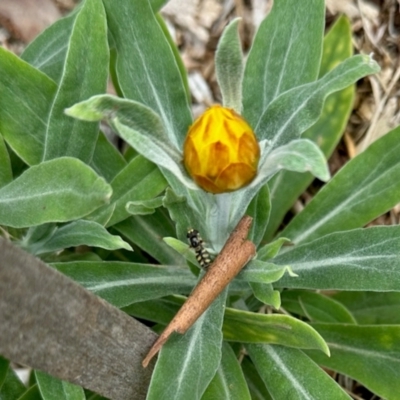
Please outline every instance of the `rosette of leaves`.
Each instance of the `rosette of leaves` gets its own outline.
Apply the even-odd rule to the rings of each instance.
[[[155,14],[160,2],[120,0],[86,0],[69,16],[55,23],[35,40],[19,58],[0,48],[0,222],[5,233],[26,250],[39,256],[98,295],[128,313],[163,326],[167,324],[197,282],[195,260],[184,242],[188,226],[199,230],[213,253],[217,253],[240,218],[246,213],[255,217],[250,239],[258,246],[258,255],[183,337],[172,337],[160,353],[148,394],[148,399],[275,398],[350,398],[344,390],[319,367],[324,366],[358,380],[380,397],[395,398],[400,389],[395,374],[398,362],[400,326],[388,307],[380,314],[373,305],[399,302],[398,295],[384,293],[400,291],[398,227],[361,228],[399,202],[399,128],[392,131],[346,165],[280,233],[276,232],[286,212],[315,176],[325,181],[329,178],[324,156],[330,155],[341,136],[353,102],[353,82],[380,69],[369,55],[351,56],[350,26],[346,18],[340,18],[324,38],[324,1],[275,0],[272,10],[260,26],[244,63],[235,20],[228,25],[220,41],[216,55],[216,70],[224,105],[243,115],[255,132],[262,151],[256,178],[247,186],[234,192],[215,195],[203,191],[191,180],[182,164],[183,141],[192,122],[185,70],[160,16]],[[122,156],[99,129],[99,120],[105,120],[130,147]],[[109,70],[119,96],[104,95]],[[287,314],[258,312],[268,306],[279,309],[282,303]],[[51,385],[52,378],[36,375],[39,386]],[[321,295],[320,290],[347,291],[333,296]],[[89,246],[84,254],[70,250],[80,245]],[[78,390],[73,398],[82,399],[86,394]],[[148,255],[162,265],[154,266],[148,260]],[[65,386],[53,384],[55,389],[62,391]],[[289,239],[293,245],[282,248]]]

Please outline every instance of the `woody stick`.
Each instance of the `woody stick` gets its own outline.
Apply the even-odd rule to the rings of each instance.
[[[142,363],[143,367],[147,367],[152,358],[156,355],[172,333],[176,332],[183,334],[188,330],[210,305],[256,253],[256,246],[250,241],[246,240],[252,222],[252,218],[248,216],[244,216],[231,234],[220,253],[208,269],[206,273],[173,319],[156,341],[145,358]]]

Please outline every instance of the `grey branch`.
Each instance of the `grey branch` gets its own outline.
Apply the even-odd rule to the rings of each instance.
[[[77,284],[29,254],[0,238],[0,354],[14,361],[48,373],[59,378],[82,386],[114,400],[145,399],[154,363],[144,370],[141,363],[157,336],[150,329],[86,290]]]

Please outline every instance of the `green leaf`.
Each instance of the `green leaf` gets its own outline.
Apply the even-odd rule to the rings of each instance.
[[[353,106],[355,88],[353,84],[347,88],[328,96],[324,104],[321,116],[315,124],[303,133],[302,137],[312,140],[319,146],[326,157],[330,157],[340,138],[345,128]],[[272,208],[265,239],[270,240],[282,221],[286,213],[293,205],[297,199],[304,191],[314,178],[310,173],[301,174],[289,171],[281,171],[268,183],[272,194]],[[320,78],[335,67],[342,61],[350,57],[353,51],[351,25],[347,17],[342,16],[335,23],[325,37],[320,72]]]
[[[100,132],[97,141],[92,159],[90,165],[97,173],[105,178],[107,182],[111,182],[115,177],[127,164],[124,158],[121,154],[109,141],[106,137],[104,133]]]
[[[12,171],[11,162],[7,148],[5,143],[0,133],[0,188],[11,182],[13,180],[13,176]]]
[[[198,262],[196,258],[195,252],[191,249],[189,247],[188,243],[185,243],[175,238],[171,237],[164,237],[163,241],[167,244],[177,252],[183,256],[186,260],[190,262],[194,265],[198,265]]]
[[[164,242],[163,238],[167,236],[175,235],[174,226],[166,214],[165,210],[161,209],[157,209],[154,214],[150,215],[142,216],[137,215],[127,219],[113,226],[118,232],[145,251],[161,264],[180,266],[178,267],[186,266],[184,259],[174,250]]]
[[[261,161],[256,179],[252,182],[250,186],[256,186],[265,181],[278,171],[284,169],[292,171],[303,172],[308,171],[318,178],[323,181],[327,181],[330,177],[329,171],[323,154],[315,143],[307,139],[296,139],[285,145],[278,147]]]
[[[130,215],[126,208],[127,203],[131,201],[142,201],[152,199],[159,194],[165,189],[166,185],[164,177],[155,165],[145,159],[141,156],[137,156],[129,162],[129,164],[119,172],[111,182],[113,193],[109,204],[95,211],[89,218],[97,222],[107,221],[105,225],[111,226],[129,217]]]
[[[116,70],[119,85],[125,97],[146,105],[156,112],[161,118],[166,129],[169,139],[177,149],[181,149],[189,126],[192,122],[190,110],[181,75],[170,46],[157,21],[147,0],[143,1],[120,0],[116,8],[114,0],[104,0],[104,5],[106,9],[108,26],[115,41],[117,51]]]
[[[165,266],[158,266],[154,265],[111,261],[102,263],[86,261],[77,262],[57,263],[51,265],[89,290],[119,308],[127,306],[133,303],[151,299],[155,299],[172,294],[181,293],[187,294],[191,292],[196,283],[196,277],[193,276],[188,269]]]
[[[353,48],[352,39],[351,22],[346,15],[340,15],[329,29],[324,38],[323,45],[323,50],[319,74],[320,78],[333,69],[343,61],[353,55]]]
[[[182,296],[177,296],[175,295],[157,299],[134,303],[127,307],[123,308],[123,311],[132,316],[149,320],[157,323],[163,325],[167,325],[177,313],[179,309],[183,304],[186,298]]]
[[[40,391],[37,384],[34,384],[34,385],[27,389],[18,399],[19,400],[41,400],[43,399],[40,393]]]
[[[47,119],[51,103],[57,88],[55,82],[10,52],[0,47],[0,131],[6,141],[17,155],[29,165],[38,164],[42,159]]]
[[[280,346],[274,346],[262,344],[250,344],[245,347],[269,391],[274,399],[302,399],[306,400],[315,399],[321,399],[322,393],[324,400],[352,399],[332,378],[300,350],[288,348]]]
[[[251,400],[250,394],[239,363],[233,350],[225,341],[222,346],[222,354],[221,363],[213,379],[201,399],[206,400],[224,399],[229,400]]]
[[[324,186],[302,212],[297,215],[284,230],[281,235],[289,238],[296,243],[308,242],[314,239],[332,232],[359,228],[390,209],[400,201],[400,186],[396,183],[400,172],[400,159],[398,155],[400,151],[400,128],[396,128],[372,144],[367,150],[360,154],[345,165],[328,184]]]
[[[245,357],[241,364],[251,395],[252,400],[273,400],[269,393],[262,379],[254,366],[254,364],[250,361],[248,357]]]
[[[281,306],[281,302],[280,291],[274,290],[272,284],[268,283],[267,284],[255,282],[249,282],[254,295],[257,299],[266,304],[271,305],[278,310]]]
[[[126,204],[126,209],[129,214],[136,215],[145,215],[152,214],[154,213],[156,208],[161,207],[163,204],[163,196],[160,196],[155,198],[146,200],[130,201]]]
[[[92,221],[78,220],[58,228],[48,241],[39,247],[34,254],[40,254],[57,251],[71,247],[83,245],[98,247],[110,250],[114,250],[122,248],[132,251],[132,247],[118,236],[113,236],[101,225]]]
[[[312,324],[326,340],[331,350],[331,358],[326,357],[318,352],[307,352],[317,363],[335,371],[342,373],[356,380],[377,395],[387,399],[397,399],[400,392],[400,382],[398,378],[398,373],[400,366],[400,326],[366,326],[335,324]]]
[[[174,59],[180,72],[184,87],[186,96],[187,98],[188,104],[191,104],[191,94],[188,81],[187,70],[183,61],[180,55],[180,51],[177,46],[172,36],[166,23],[159,12],[155,16],[159,25],[163,32],[165,38],[168,42],[174,56]],[[155,5],[151,4],[154,13],[154,6]],[[150,0],[150,3],[154,2],[154,0]]]
[[[400,291],[400,226],[376,226],[370,228],[334,233],[308,243],[294,247],[273,259],[274,265],[290,265],[298,276],[295,280],[284,277],[273,285],[276,287],[318,289],[359,290],[387,291],[391,290]]]
[[[356,55],[344,61],[334,69],[318,80],[292,89],[282,94],[271,103],[260,118],[260,122],[254,128],[259,139],[268,139],[271,150],[286,144],[295,139],[299,138],[302,133],[318,120],[321,114],[324,102],[327,96],[332,93],[343,89],[365,76],[379,71],[379,66],[370,56],[364,55]]]
[[[192,227],[200,231],[203,239],[211,244],[214,241],[207,237],[208,230],[204,229],[205,213],[210,213],[205,209],[206,204],[210,204],[204,199],[210,199],[209,194],[202,191],[196,191],[194,195],[189,189],[185,191],[186,196],[178,195],[171,188],[167,188],[164,199],[164,206],[168,209],[171,219],[176,223],[176,236],[182,241],[186,241],[187,230]],[[197,206],[198,204],[197,213],[195,207],[193,207],[193,203]],[[193,201],[191,205],[187,204],[190,200]],[[210,195],[216,197],[218,196]]]
[[[272,100],[292,88],[313,81],[317,77],[321,55],[323,32],[325,24],[324,15],[324,1],[318,0],[303,0],[300,7],[296,0],[275,0],[271,12],[259,27],[247,60],[243,85],[243,97],[244,115],[252,127],[257,126],[262,115]]]
[[[109,95],[102,95],[93,97],[86,101],[76,104],[67,110],[66,113],[71,116],[89,121],[95,121],[105,118],[114,128],[119,136],[146,158],[160,166],[172,172],[183,183],[189,187],[196,188],[193,182],[185,170],[182,163],[182,154],[170,141],[160,119],[156,113],[149,108],[139,103]]]
[[[258,193],[253,199],[248,207],[246,214],[252,217],[253,219],[250,231],[248,235],[248,239],[250,240],[257,246],[259,245],[264,235],[267,226],[270,213],[271,202],[270,197],[268,185],[263,185]]]
[[[282,307],[287,311],[306,317],[315,322],[340,323],[356,323],[356,322],[352,314],[339,302],[327,296],[318,293],[300,290],[286,290],[282,292]]]
[[[289,243],[291,239],[284,238],[282,237],[272,242],[267,244],[259,249],[257,253],[257,260],[264,261],[266,261],[270,259],[275,257],[279,252],[281,248],[285,243]]]
[[[238,26],[240,19],[235,19],[226,27],[219,41],[215,56],[215,64],[217,80],[222,94],[223,103],[224,107],[232,108],[238,113],[240,114],[242,110],[242,90],[243,68],[243,57],[238,29]]]
[[[57,224],[53,223],[44,224],[33,226],[28,229],[25,234],[19,242],[19,245],[23,248],[28,252],[35,255],[36,250],[50,239],[57,229]]]
[[[346,306],[350,311],[359,324],[396,324],[400,325],[400,315],[399,311],[400,303],[400,293],[396,292],[340,292],[333,295],[333,298]]]
[[[0,392],[1,394],[1,389],[4,382],[6,378],[8,372],[9,366],[9,361],[1,356],[0,357]]]
[[[109,60],[109,52],[107,38],[107,31],[105,11],[101,0],[86,0],[76,17],[71,34],[64,66],[58,89],[51,107],[50,113],[48,117],[43,159],[47,160],[67,155],[78,158],[86,162],[90,162],[97,142],[99,124],[83,122],[70,118],[64,114],[64,109],[79,101],[94,95],[105,92],[108,78]]]
[[[66,17],[60,19],[50,26],[33,40],[26,48],[20,58],[25,61],[45,74],[58,83],[60,82],[63,72],[65,60],[67,56],[69,41],[72,32],[79,7],[76,7],[72,13]]]
[[[85,400],[86,397],[82,388],[78,386],[72,384],[68,382],[62,381],[47,374],[39,371],[35,371],[35,375],[38,386],[43,399],[44,400]]]
[[[324,103],[322,114],[318,121],[301,136],[307,138],[317,143],[326,157],[331,155],[340,139],[346,127],[348,119],[351,113],[353,106],[355,91],[355,85],[351,85],[341,91],[330,94]],[[353,52],[352,33],[352,28],[349,19],[345,16],[341,16],[334,24],[324,38],[323,51],[319,76],[322,77],[331,71],[343,61],[351,57]]]
[[[278,265],[258,260],[251,260],[246,266],[237,276],[237,279],[244,280],[250,282],[256,282],[265,284],[275,282],[279,280],[287,271],[290,277],[297,276],[292,273],[290,266]]]
[[[26,388],[19,378],[17,376],[15,372],[8,366],[4,381],[0,389],[0,400],[16,400],[25,392]]]
[[[222,334],[221,330],[227,290],[224,290],[205,312],[184,335],[173,334],[162,348],[154,370],[147,397],[148,400],[157,400],[162,398],[175,400],[200,399],[216,372],[221,361]]]
[[[90,251],[82,253],[78,253],[70,251],[64,253],[60,255],[56,255],[52,254],[44,257],[43,258],[46,263],[59,262],[78,262],[85,261],[96,262],[100,263],[104,260],[96,253]]]
[[[49,161],[30,168],[12,182],[0,189],[0,224],[19,228],[32,226],[50,222],[64,222],[81,218],[107,202],[111,195],[111,188],[104,180],[95,174],[93,170],[78,159],[64,157]]]
[[[290,316],[277,314],[262,314],[227,308],[225,314],[223,329],[224,335],[224,339],[230,341],[249,343],[263,343],[280,344],[290,347],[306,349],[317,349],[329,355],[329,348],[321,336],[309,325],[301,321]]]

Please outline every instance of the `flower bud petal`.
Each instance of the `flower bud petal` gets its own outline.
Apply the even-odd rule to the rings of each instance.
[[[190,128],[184,144],[184,163],[187,170],[197,184],[205,190],[212,193],[221,193],[236,190],[250,183],[256,175],[260,152],[259,145],[251,128],[243,118],[231,109],[216,105],[204,112],[193,124]]]

